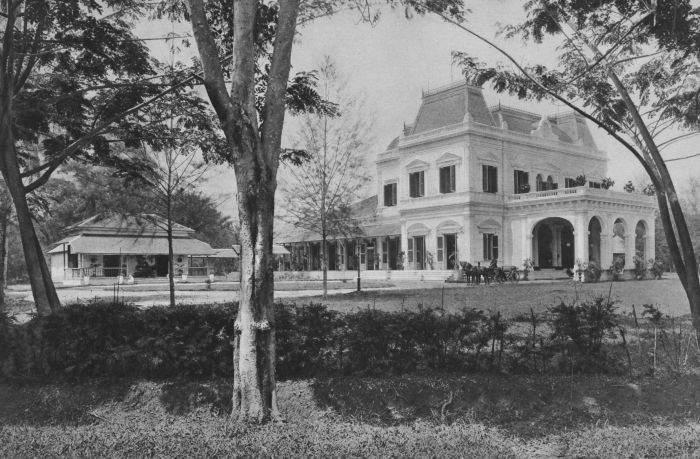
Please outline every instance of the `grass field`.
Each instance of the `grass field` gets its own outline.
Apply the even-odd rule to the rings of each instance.
[[[228,381],[171,382],[95,380],[78,383],[0,383],[0,457],[362,457],[692,457],[700,452],[700,395],[697,376],[629,382],[621,378],[595,377],[523,377],[475,374],[466,376],[419,376],[381,379],[351,378],[311,381],[292,381],[280,383],[280,401],[286,424],[244,427],[228,420],[231,394]]]
[[[587,283],[567,282],[506,284],[489,286],[467,286],[463,284],[432,284],[430,288],[403,288],[382,290],[368,289],[360,293],[331,294],[324,300],[319,296],[307,296],[294,299],[301,304],[319,300],[334,309],[345,311],[368,307],[391,311],[406,309],[415,309],[419,305],[436,308],[442,307],[450,311],[456,311],[463,307],[499,311],[508,316],[529,312],[530,307],[536,312],[544,310],[548,306],[563,300],[567,302],[577,298],[585,298],[595,295],[609,295],[619,301],[619,311],[623,313],[631,313],[633,303],[639,313],[641,304],[648,303],[658,305],[664,313],[678,316],[689,314],[688,302],[680,283],[677,279],[666,279],[657,281],[631,281],[608,283]]]

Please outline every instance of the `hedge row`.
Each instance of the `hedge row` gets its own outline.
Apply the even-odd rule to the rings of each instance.
[[[220,305],[139,308],[121,304],[95,303],[86,305],[72,305],[47,318],[36,318],[19,326],[0,314],[0,376],[126,376],[159,378],[228,376],[232,374],[232,335],[236,304]],[[280,378],[305,377],[327,374],[373,374],[400,373],[425,370],[458,371],[501,367],[505,348],[512,344],[512,349],[526,349],[529,357],[536,346],[514,335],[506,334],[509,324],[498,315],[468,308],[456,314],[428,308],[415,311],[387,312],[368,309],[350,313],[339,313],[319,304],[300,306],[278,303],[276,307],[278,372]],[[564,333],[554,333],[546,351],[551,354],[573,339]],[[509,355],[513,368],[522,367],[523,355]],[[602,338],[598,332],[596,344]]]

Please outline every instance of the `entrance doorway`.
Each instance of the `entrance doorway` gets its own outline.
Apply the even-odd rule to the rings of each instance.
[[[408,260],[410,268],[417,270],[421,270],[425,269],[425,236],[415,236],[408,238]]]
[[[455,268],[458,262],[457,245],[457,238],[456,234],[443,234],[445,246],[446,265],[446,269],[451,270]]]
[[[533,230],[533,243],[532,252],[535,258],[535,265],[544,269],[550,269],[554,268],[559,269],[573,267],[575,263],[574,242],[574,230],[572,224],[563,218],[557,217],[551,217],[543,220],[537,223]]]
[[[397,237],[389,237],[388,244],[388,262],[389,268],[393,270],[397,269],[398,265],[398,261],[399,245],[400,239]]]
[[[169,263],[168,262],[169,258],[168,255],[155,255],[155,261],[156,277],[163,277],[167,276],[169,271],[168,267]]]

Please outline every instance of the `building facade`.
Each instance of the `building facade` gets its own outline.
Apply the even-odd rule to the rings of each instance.
[[[126,216],[112,215],[96,215],[66,229],[66,237],[59,241],[48,251],[49,263],[53,280],[69,284],[79,284],[91,278],[142,278],[165,277],[169,275],[167,227],[164,219],[155,215]],[[173,268],[175,276],[207,277],[213,274],[225,276],[233,271],[237,255],[233,248],[213,249],[209,244],[194,238],[195,231],[190,228],[174,223],[172,228],[173,240]]]
[[[499,265],[521,266],[527,258],[539,269],[566,269],[592,260],[605,270],[617,261],[632,269],[632,258],[637,256],[647,260],[654,257],[654,239],[655,199],[638,193],[617,192],[609,189],[607,154],[597,147],[584,118],[572,112],[553,116],[546,116],[499,105],[488,107],[481,89],[463,83],[444,87],[423,93],[421,106],[413,124],[405,126],[401,135],[376,157],[377,195],[358,205],[358,217],[364,220],[364,234],[358,238],[330,241],[329,268],[339,270],[356,268],[386,270],[451,270],[460,262],[487,264],[495,259]],[[286,240],[293,258],[305,260],[297,268],[320,269],[320,253],[317,235],[306,233],[301,237]]]

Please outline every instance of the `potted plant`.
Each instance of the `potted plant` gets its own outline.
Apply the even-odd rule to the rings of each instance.
[[[584,272],[584,282],[599,282],[602,272],[602,271],[598,265],[595,261],[590,261],[587,265]]]
[[[530,192],[531,189],[530,185],[526,183],[527,184],[522,184],[519,189],[520,193],[526,193]]]
[[[587,183],[587,179],[585,174],[579,174],[574,181],[574,185],[577,186],[585,186]]]
[[[528,280],[528,276],[530,271],[532,270],[534,266],[534,262],[533,258],[529,257],[529,258],[524,259],[523,264],[522,276],[522,280]]]
[[[614,282],[615,281],[621,280],[622,275],[624,272],[624,263],[621,259],[616,259],[613,263],[610,268]]]
[[[575,262],[576,266],[576,272],[574,273],[578,276],[578,280],[581,282],[585,281],[584,280],[584,273],[587,267],[587,263],[584,262],[581,258],[577,258]]]
[[[404,268],[404,264],[405,252],[403,251],[401,251],[397,256],[396,262],[397,270],[403,270]]]
[[[631,193],[635,191],[635,187],[632,182],[631,180],[625,184],[623,188],[625,192]]]
[[[601,187],[606,190],[610,188],[614,185],[615,182],[609,177],[605,177],[601,182]]]
[[[645,261],[642,257],[634,256],[633,258],[635,277],[636,280],[643,280],[646,276],[647,270],[647,266]]]

